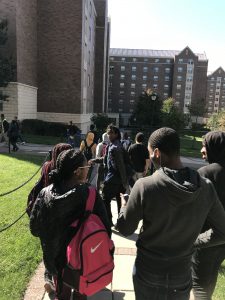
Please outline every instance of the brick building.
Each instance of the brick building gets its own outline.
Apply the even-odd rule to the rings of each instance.
[[[183,51],[167,50],[153,50],[131,49],[118,49],[114,48],[110,49],[109,83],[108,100],[108,113],[119,113],[123,123],[127,125],[130,115],[133,113],[136,102],[143,91],[150,88],[156,92],[162,100],[172,96],[175,100],[177,105],[183,112],[187,112],[187,105],[194,101],[201,99],[205,99],[206,93],[207,71],[208,61],[205,54],[194,54],[187,46]]]
[[[225,109],[225,72],[220,66],[219,68],[212,73],[212,74],[207,77],[207,87],[206,98],[207,116],[205,117],[210,117],[213,113],[217,113],[218,111],[223,110]]]
[[[107,60],[107,43],[108,39],[107,20],[108,9],[107,0],[70,0],[64,1],[46,0],[1,0],[0,5],[0,18],[7,18],[9,26],[9,33],[6,48],[13,55],[17,70],[14,82],[9,84],[6,91],[10,96],[9,102],[3,104],[3,111],[10,120],[16,114],[19,119],[32,118],[56,122],[66,122],[73,120],[85,133],[90,123],[90,117],[93,112],[102,112],[105,99],[105,71]]]

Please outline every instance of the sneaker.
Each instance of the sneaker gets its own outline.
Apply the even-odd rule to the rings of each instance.
[[[48,281],[44,284],[45,291],[49,294],[56,292],[55,291],[55,287],[53,283],[54,282]]]

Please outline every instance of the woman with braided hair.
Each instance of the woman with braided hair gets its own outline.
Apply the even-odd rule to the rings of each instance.
[[[56,169],[50,173],[50,179],[53,183],[40,192],[36,201],[30,217],[30,227],[32,235],[40,237],[42,243],[44,260],[47,268],[54,276],[59,278],[62,270],[66,262],[66,256],[65,251],[68,243],[69,227],[74,221],[83,216],[89,191],[89,186],[87,182],[87,176],[89,167],[86,159],[83,153],[79,150],[70,149],[62,152],[58,157],[56,164]],[[100,195],[96,191],[96,198],[93,212],[100,217],[110,235],[111,231],[105,208]],[[62,284],[56,287],[56,299],[62,300],[77,299],[86,299],[85,297],[77,293],[71,297],[71,289]]]

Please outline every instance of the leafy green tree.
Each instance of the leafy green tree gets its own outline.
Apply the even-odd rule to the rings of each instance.
[[[150,90],[144,92],[144,93],[140,95],[139,100],[136,105],[134,113],[131,120],[139,126],[143,127],[144,126],[148,126],[152,127],[156,126],[160,126],[161,122],[161,111],[162,103],[159,98],[159,96]]]
[[[207,127],[211,129],[212,130],[220,130],[224,131],[225,129],[225,111],[223,110],[218,113],[213,114],[208,120],[207,123]]]
[[[198,119],[199,117],[203,117],[204,116],[206,112],[206,108],[205,101],[204,99],[201,99],[197,101],[192,103],[188,106],[189,114],[190,112],[191,117],[194,117],[195,119],[194,126],[198,123]]]
[[[0,88],[2,87],[6,87],[8,84],[13,78],[14,74],[15,66],[12,61],[12,57],[8,57],[3,53],[4,49],[4,45],[6,44],[7,40],[8,23],[7,20],[1,20],[0,23]],[[3,101],[7,100],[8,96],[3,93],[3,91],[0,91],[0,100],[4,100]]]
[[[105,130],[110,123],[111,123],[111,119],[108,116],[108,115],[100,113],[96,113],[98,114],[94,114],[91,118],[91,120],[95,125],[97,130],[103,132],[101,131],[105,131]]]
[[[170,127],[176,130],[179,130],[183,128],[184,126],[184,116],[178,109],[175,104],[175,102],[173,98],[169,98],[165,100],[164,99],[161,111],[162,113],[162,125]]]

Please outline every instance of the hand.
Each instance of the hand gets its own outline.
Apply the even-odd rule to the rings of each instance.
[[[88,165],[91,166],[94,164],[95,164],[94,159],[90,159],[88,162]]]
[[[120,193],[121,201],[121,207],[126,207],[129,196],[130,195]]]

